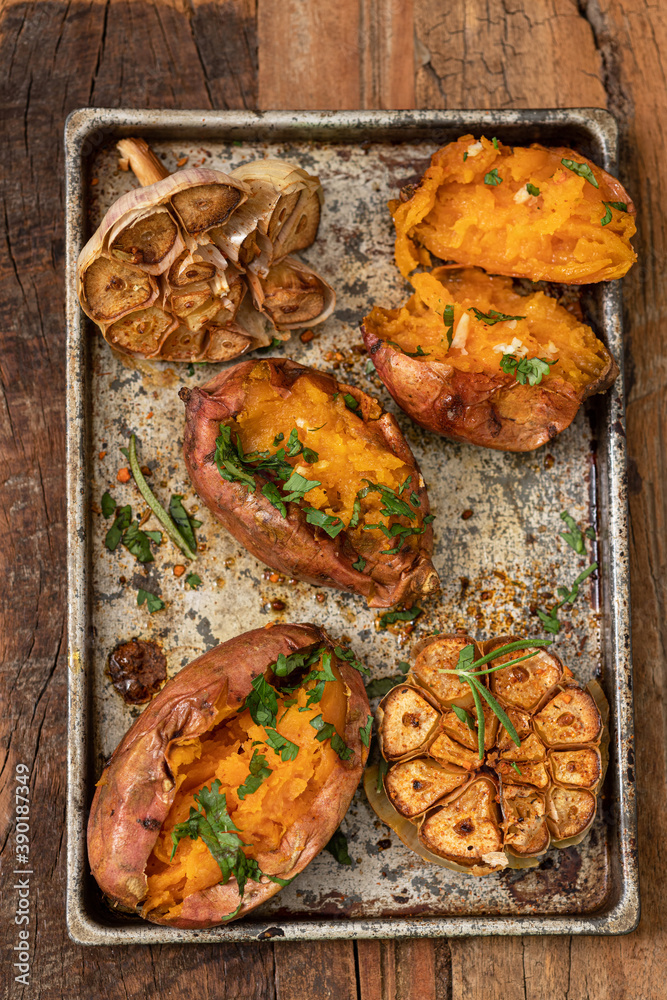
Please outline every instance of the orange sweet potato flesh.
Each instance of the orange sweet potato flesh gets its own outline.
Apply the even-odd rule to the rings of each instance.
[[[394,399],[418,424],[454,439],[495,449],[520,452],[532,450],[554,438],[572,422],[584,398],[607,389],[619,373],[613,357],[591,329],[542,291],[519,295],[509,278],[489,276],[479,269],[443,267],[411,278],[416,293],[400,308],[392,310],[375,307],[362,323],[364,339],[379,375]],[[504,373],[500,366],[503,354],[556,361],[537,385],[520,384],[513,373]],[[489,324],[476,316],[475,308],[488,317],[491,310],[516,319]],[[443,315],[448,306],[453,309],[452,343],[449,347]]]
[[[113,906],[136,910],[150,921],[178,927],[208,927],[222,922],[241,902],[234,876],[222,886],[220,869],[203,841],[183,838],[171,862],[173,827],[187,818],[196,792],[219,778],[233,823],[240,829],[246,855],[256,859],[262,872],[290,879],[300,872],[329,840],[346,811],[361,776],[368,751],[358,733],[369,717],[368,702],[360,675],[344,660],[336,659],[330,637],[313,625],[281,625],[245,633],[199,657],[169,682],[124,737],[98,782],[88,828],[88,853],[93,874]],[[279,696],[278,731],[300,747],[294,761],[284,761],[267,746],[265,729],[255,724],[242,704],[257,673],[274,680],[270,667],[279,655],[319,644],[330,652],[336,681],[325,684],[322,700],[304,711],[307,696],[303,688],[294,694],[298,704],[285,707]],[[254,740],[272,772],[254,793],[241,797],[237,791],[247,778]],[[349,760],[341,760],[328,741],[317,741],[310,720],[321,713],[325,722],[331,722],[353,753]],[[248,882],[237,919],[280,890],[276,882]]]
[[[441,259],[468,266],[479,266],[491,273],[564,283],[588,283],[622,277],[637,259],[629,240],[636,233],[634,206],[620,182],[577,152],[567,148],[511,147],[466,135],[436,151],[420,183],[408,201],[390,203],[396,229],[396,263],[406,278],[420,263],[428,265],[428,251]],[[564,160],[589,167],[598,186],[562,164]],[[607,203],[625,204],[625,211]]]
[[[378,402],[358,389],[337,382],[333,377],[284,358],[244,362],[219,374],[202,389],[180,390],[186,405],[185,462],[196,491],[216,517],[252,554],[274,569],[317,585],[329,586],[365,596],[370,607],[388,607],[401,602],[411,602],[437,589],[439,582],[430,558],[433,544],[430,524],[424,521],[429,512],[427,490],[415,460],[392,415],[383,412]],[[223,480],[215,463],[215,449],[221,423],[229,425],[242,442],[244,452],[279,450],[275,440],[280,433],[286,442],[293,428],[298,429],[300,443],[318,454],[317,462],[306,464],[300,455],[290,461],[297,473],[322,484],[306,493],[305,504],[343,521],[347,527],[333,538],[308,521],[300,503],[288,503],[285,518],[261,492],[268,479],[255,474],[256,491],[250,492],[244,484]],[[398,490],[408,479],[416,497],[413,521],[395,515],[388,519],[379,512],[384,503],[380,494],[371,491],[361,502],[358,525],[351,527],[357,494],[369,481]],[[407,535],[399,552],[387,555],[385,551],[396,546],[375,523],[415,525],[422,533]],[[354,412],[346,405],[345,396],[357,405]]]

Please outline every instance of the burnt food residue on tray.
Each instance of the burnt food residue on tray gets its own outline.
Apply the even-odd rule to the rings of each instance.
[[[156,643],[139,639],[133,639],[120,645],[109,655],[108,673],[114,687],[127,704],[141,704],[147,702],[159,689],[166,678],[167,668],[165,655]]]

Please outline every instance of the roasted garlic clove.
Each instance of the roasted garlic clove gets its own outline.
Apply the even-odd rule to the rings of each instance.
[[[553,654],[537,648],[528,648],[517,654],[511,653],[503,655],[490,662],[493,667],[518,657],[533,654],[531,658],[506,669],[496,671],[490,675],[492,692],[503,699],[506,704],[528,711],[533,711],[561,680],[563,676],[562,664]],[[492,648],[485,649],[485,653],[492,652]]]
[[[142,307],[150,306],[157,296],[157,286],[150,276],[140,270],[130,267],[119,261],[98,256],[85,270],[82,283],[82,305],[89,316],[98,322],[107,324]]]
[[[496,800],[497,792],[495,784],[490,778],[480,777],[472,783],[460,794],[441,806],[437,806],[426,814],[419,828],[419,839],[428,850],[435,854],[467,867],[485,864],[485,857],[502,852],[503,842],[499,811]],[[491,864],[489,870],[502,866]]]
[[[499,753],[498,758],[509,761],[524,761],[529,762],[544,761],[546,758],[546,751],[544,746],[540,740],[536,735],[531,733],[526,738],[521,740],[520,746],[517,747],[513,741],[509,740],[508,746]]]
[[[504,846],[519,856],[534,856],[544,853],[549,847],[550,835],[546,817],[546,807],[544,795],[532,789],[513,785],[502,785],[500,803],[503,816]]]
[[[593,789],[599,784],[602,773],[602,764],[599,749],[592,747],[582,749],[558,751],[550,751],[549,760],[552,777],[557,784]]]
[[[416,657],[411,672],[419,686],[432,693],[441,704],[449,706],[453,704],[470,710],[474,703],[469,685],[443,670],[455,670],[461,652],[465,646],[473,644],[475,659],[482,656],[481,648],[466,637],[444,635],[426,640],[415,648]]]
[[[200,235],[215,227],[222,226],[228,219],[241,202],[246,200],[244,196],[244,188],[237,184],[219,182],[202,184],[177,191],[171,198],[171,203],[187,233],[192,236]]]
[[[549,784],[549,775],[544,762],[530,762],[522,761],[519,763],[499,760],[493,765],[495,771],[504,784],[511,784],[530,785],[544,790]]]
[[[120,230],[117,236],[109,241],[109,251],[112,257],[140,267],[150,265],[155,268],[154,274],[159,272],[159,266],[172,251],[179,238],[178,226],[168,211],[164,210],[151,213]]]
[[[590,791],[583,789],[570,789],[553,786],[548,793],[547,820],[554,839],[561,841],[580,836],[586,831],[593,821],[596,809],[596,798]]]
[[[176,325],[176,319],[155,305],[146,309],[127,315],[107,328],[105,335],[110,345],[122,353],[142,357],[148,357],[158,353],[168,334]]]
[[[594,700],[589,693],[577,687],[568,687],[556,695],[534,718],[535,731],[548,747],[565,747],[572,744],[585,744],[594,742],[600,736],[602,728],[602,720]]]
[[[516,732],[521,741],[530,734],[532,730],[530,714],[519,709],[510,706],[506,706],[506,713]],[[501,750],[508,749],[516,746],[503,726],[500,725],[497,740],[497,748]]]
[[[424,746],[436,731],[440,718],[440,713],[413,687],[406,685],[400,685],[388,693],[381,703],[378,710],[380,739],[383,754],[388,760],[401,758],[408,754],[414,753]]]
[[[278,330],[287,330],[321,323],[331,314],[335,305],[335,294],[329,284],[315,271],[294,258],[286,258],[272,266],[265,277],[247,275],[256,308],[266,315]]]
[[[482,762],[479,757],[478,751],[466,749],[444,732],[435,739],[429,749],[429,754],[440,763],[450,763],[455,764],[469,771],[473,771],[480,767]]]
[[[232,176],[240,180],[251,190],[253,199],[264,207],[258,219],[258,230],[267,236],[271,245],[271,260],[276,260],[310,246],[316,238],[323,199],[322,189],[318,178],[282,160],[267,159],[249,163],[234,170]]]
[[[414,758],[394,765],[384,777],[384,786],[388,797],[394,808],[405,817],[412,818],[422,813],[440,799],[457,789],[469,779],[468,772],[448,764],[443,765],[427,758]]]

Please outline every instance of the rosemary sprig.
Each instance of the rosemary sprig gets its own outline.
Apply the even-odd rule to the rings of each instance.
[[[541,648],[552,644],[551,640],[518,640],[499,647],[477,660],[471,660],[474,648],[470,643],[461,650],[455,669],[439,668],[441,673],[456,675],[461,680],[467,683],[471,690],[477,715],[478,751],[480,760],[484,760],[485,722],[481,698],[483,698],[499,720],[516,746],[520,746],[520,739],[510,719],[485,685],[479,680],[479,676],[510,667],[536,655],[531,653],[508,661],[497,666],[481,669],[484,665],[500,656],[523,649],[536,647]]]
[[[151,510],[164,527],[167,534],[182,552],[193,562],[197,559],[196,553],[192,550],[167,512],[154,495],[147,483],[141,471],[138,460],[136,446],[136,437],[133,433],[130,438],[129,453],[130,467],[138,489]]]

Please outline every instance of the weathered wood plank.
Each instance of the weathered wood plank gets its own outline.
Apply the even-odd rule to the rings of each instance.
[[[276,1000],[304,1000],[311,997],[320,1000],[357,1000],[357,994],[354,945],[352,941],[320,941],[304,944],[284,943],[276,942],[274,946],[276,995]]]
[[[317,4],[304,0],[258,0],[259,76],[259,104],[260,108],[303,109],[407,108],[414,106],[413,0],[318,0]]]

